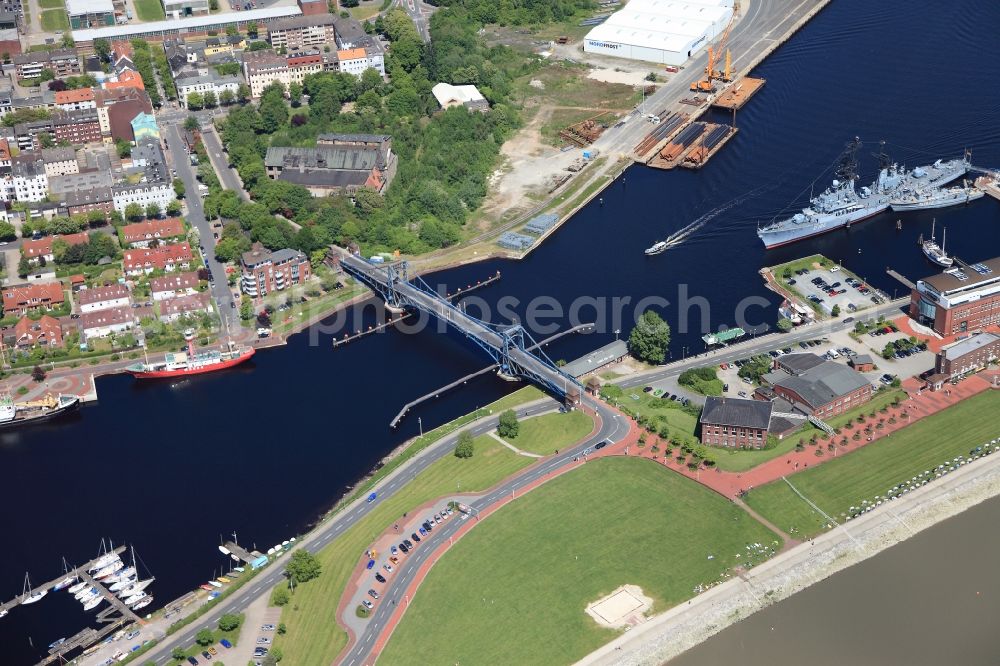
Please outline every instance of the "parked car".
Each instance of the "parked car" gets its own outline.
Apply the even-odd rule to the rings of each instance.
[[[220,639],[220,644],[224,647],[228,649],[232,649],[233,645],[228,639],[222,638],[224,639]]]
[[[378,571],[375,575],[375,579],[380,583],[385,583],[387,582],[385,578]]]
[[[196,666],[200,663],[198,661],[195,657],[191,656],[190,655],[187,659],[188,663],[192,665],[192,666]]]
[[[415,542],[420,542],[421,540],[420,536],[415,532],[411,533],[411,539]]]
[[[202,650],[201,655],[207,660],[211,660],[212,658],[211,654],[206,650]]]
[[[386,572],[390,573],[394,573],[394,569],[390,564],[386,563],[386,564],[382,565]],[[406,547],[408,547],[408,548],[413,546],[411,545]]]
[[[373,589],[369,589],[367,593],[370,596],[374,599],[377,600],[381,597],[380,596],[377,591]]]
[[[604,440],[595,445],[595,450],[599,450],[605,447],[609,444],[609,440]]]

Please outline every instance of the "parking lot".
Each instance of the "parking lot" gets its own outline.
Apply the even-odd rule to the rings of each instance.
[[[824,268],[800,269],[790,278],[782,280],[806,298],[816,304],[827,314],[830,315],[834,306],[839,306],[841,316],[846,317],[872,306],[884,302],[884,297],[852,274],[838,266],[834,266],[828,269]]]

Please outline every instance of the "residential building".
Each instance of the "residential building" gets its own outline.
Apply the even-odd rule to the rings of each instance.
[[[470,110],[485,111],[489,109],[489,103],[474,85],[453,85],[442,82],[433,86],[432,93],[441,107],[445,109],[457,106],[464,106]]]
[[[111,90],[101,90],[97,92],[98,112],[103,134],[110,135],[112,141],[123,140],[134,143],[135,138],[132,126],[132,120],[142,113],[152,113],[152,108],[148,96],[144,91],[132,88]]]
[[[117,307],[82,314],[80,320],[80,329],[86,339],[101,338],[117,333],[126,331],[136,326],[135,311],[130,307]]]
[[[12,157],[8,141],[5,139],[0,139],[0,177],[11,175]]]
[[[13,57],[15,68],[15,73],[18,79],[30,79],[39,77],[43,70],[47,69],[53,72],[55,78],[63,78],[81,73],[80,60],[75,49],[56,49],[49,51],[37,51],[19,54]]]
[[[55,111],[51,119],[54,139],[58,143],[66,142],[73,145],[78,145],[101,142],[103,137],[98,113],[95,108],[72,111]]]
[[[302,14],[312,16],[329,15],[329,3],[325,0],[297,0],[298,7],[301,9]]]
[[[122,182],[112,188],[115,209],[124,214],[125,208],[132,202],[145,207],[152,203],[159,205],[161,210],[165,210],[168,204],[176,198],[163,153],[158,141],[143,140],[132,149],[132,166],[126,173],[140,176],[140,181],[136,183]]]
[[[910,316],[917,321],[932,328],[938,334],[944,336],[981,331],[992,325],[1000,324],[1000,257],[965,267],[952,267],[936,275],[919,280],[911,293]]]
[[[58,320],[48,315],[44,315],[37,320],[33,320],[23,315],[14,326],[14,345],[19,348],[26,349],[37,346],[51,348],[63,346],[63,338],[62,327]]]
[[[162,0],[166,17],[176,19],[186,17],[206,15],[209,13],[209,0]]]
[[[112,64],[117,65],[121,60],[126,59],[130,61],[134,60],[134,48],[131,42],[127,39],[114,39],[110,44],[111,51],[110,56]]]
[[[57,281],[52,281],[4,287],[2,292],[3,312],[4,316],[13,314],[22,315],[37,309],[51,310],[63,305],[65,301],[65,295],[61,284]]]
[[[63,200],[65,202],[67,196],[79,193],[87,193],[99,188],[109,188],[112,184],[113,178],[110,170],[89,170],[83,172],[64,175],[49,176],[49,188],[50,198]]]
[[[26,152],[12,159],[12,178],[14,190],[14,195],[17,201],[26,202],[40,202],[48,196],[48,178],[45,170],[45,166],[40,154],[32,152]]]
[[[338,49],[367,48],[380,48],[378,41],[373,36],[368,34],[360,22],[354,18],[348,17],[335,16],[334,25],[336,37],[336,44]]]
[[[49,148],[41,150],[41,155],[47,176],[50,178],[72,174],[78,174],[80,171],[76,156],[76,151],[71,148],[61,147]]]
[[[95,91],[93,88],[80,88],[72,90],[58,91],[54,94],[55,103],[60,109],[68,111],[96,108]]]
[[[63,203],[67,208],[69,215],[87,214],[95,210],[100,210],[108,217],[114,209],[114,201],[111,186],[67,192],[63,197]]]
[[[166,300],[195,293],[200,281],[196,271],[178,272],[161,277],[150,279],[150,288],[153,301],[159,301]]]
[[[268,24],[267,29],[268,40],[272,47],[276,49],[283,48],[287,50],[295,50],[310,47],[320,47],[336,44],[336,33],[334,27],[335,18],[326,11],[324,6],[324,13],[316,15],[304,15],[286,18]]]
[[[210,295],[202,292],[167,299],[159,301],[160,320],[164,322],[174,321],[183,316],[188,316],[203,313],[211,313],[212,309]]]
[[[76,294],[75,299],[81,313],[88,313],[111,308],[126,307],[130,305],[130,294],[124,285],[115,283],[108,286],[94,287],[80,290]]]
[[[941,379],[947,381],[985,368],[992,362],[1000,358],[1000,335],[988,332],[984,332],[959,341],[942,348],[935,358],[934,375],[941,375]]]
[[[275,82],[279,82],[287,89],[289,82],[289,68],[285,58],[270,50],[261,50],[253,52],[248,52],[244,54],[243,70],[244,76],[253,98],[258,98],[266,87]]]
[[[125,225],[121,228],[120,232],[125,244],[134,247],[148,247],[151,241],[157,241],[184,236],[186,232],[181,218],[170,218],[162,220],[154,220]]]
[[[140,74],[136,71],[132,69],[124,69],[116,74],[114,77],[105,81],[102,85],[103,89],[108,90],[133,89],[144,90],[144,83]],[[121,64],[127,62],[122,59]]]
[[[51,118],[23,123],[15,125],[14,131],[17,147],[22,151],[41,150],[41,142],[39,135],[45,133],[51,136],[54,132],[53,125]]]
[[[23,51],[18,29],[14,28],[0,28],[0,53],[5,53],[14,56],[21,54]],[[10,14],[10,12],[0,12],[6,14]],[[4,23],[4,25],[9,25],[9,23]]]
[[[184,72],[174,78],[178,95],[178,99],[183,106],[187,106],[188,96],[193,93],[203,94],[210,92],[216,95],[216,99],[219,99],[222,93],[227,90],[236,95],[242,80],[240,76],[236,75],[223,76],[219,74],[212,68],[202,75],[199,71]]]
[[[361,187],[368,187],[383,194],[395,176],[398,161],[391,149],[391,137],[384,135],[325,134],[318,137],[316,146],[311,148],[289,147],[270,147],[265,158],[265,166],[268,177],[272,179],[280,179],[306,187],[315,196],[324,196],[343,193],[351,194]]]
[[[38,239],[23,239],[21,247],[21,256],[36,264],[40,259],[50,262],[54,260],[53,243],[58,240],[69,245],[75,245],[89,242],[89,235],[85,232],[78,232],[80,233],[49,236],[44,236]]]
[[[369,47],[358,47],[349,49],[341,49],[336,52],[337,60],[337,71],[348,73],[360,77],[366,69],[375,69],[381,76],[385,76],[384,54],[380,49]]]
[[[147,274],[155,270],[161,270],[168,272],[181,269],[187,270],[193,257],[189,243],[185,241],[179,243],[163,245],[156,248],[146,249],[125,249],[123,260],[124,271],[127,275],[132,276]]]
[[[244,293],[255,298],[264,296],[269,293],[282,290],[291,286],[304,284],[311,277],[311,266],[305,254],[291,249],[284,249],[271,252],[258,243],[248,252],[243,253],[241,261],[242,274],[241,287]]]
[[[708,445],[738,448],[762,448],[766,445],[773,407],[771,402],[758,400],[709,396],[706,400],[699,421],[701,429],[701,443]]]
[[[842,364],[831,361],[810,362],[799,364],[798,368],[789,370],[788,357],[817,356],[809,354],[790,354],[780,357],[786,361],[782,367],[763,376],[762,381],[765,385],[755,391],[755,396],[762,399],[782,398],[802,413],[822,419],[827,419],[859,406],[870,400],[873,391],[871,383],[860,373]],[[809,365],[805,370],[799,368]]]
[[[79,29],[115,25],[115,8],[112,0],[66,0],[65,6],[70,22],[70,27],[75,30]]]

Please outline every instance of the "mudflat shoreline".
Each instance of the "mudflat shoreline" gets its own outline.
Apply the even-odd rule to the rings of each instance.
[[[620,664],[632,666],[662,664],[736,623],[761,610],[911,537],[922,531],[1000,494],[1000,456],[987,456],[967,465],[941,479],[781,554],[763,564],[645,622],[577,662],[581,666]]]

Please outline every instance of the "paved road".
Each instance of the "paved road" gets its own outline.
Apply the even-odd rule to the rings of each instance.
[[[186,158],[186,153],[177,123],[161,122],[171,156],[172,154],[177,177],[183,181],[186,189],[187,219],[198,230],[204,251],[205,259],[214,279],[210,287],[221,317],[235,322],[238,318],[238,309],[232,306],[235,302],[226,280],[225,265],[215,258],[215,241],[212,228],[205,217],[195,172]]]
[[[300,541],[302,548],[315,553],[367,515],[382,502],[404,490],[407,484],[436,460],[451,454],[459,433],[455,432],[434,444],[377,485],[378,499],[369,504],[363,498],[353,503],[334,518],[320,526]],[[170,653],[174,647],[193,645],[195,634],[201,629],[215,627],[220,616],[228,612],[240,612],[259,596],[269,594],[270,590],[283,579],[283,565],[273,564],[253,581],[183,630],[168,637],[142,658],[143,663],[167,664],[171,662]],[[605,426],[597,436],[574,448],[574,452],[593,443],[599,438],[621,439],[628,430],[628,423],[603,404],[591,405],[600,410]],[[546,400],[516,410],[523,417],[552,409],[554,401]],[[540,466],[543,473],[572,461],[573,451],[567,451]],[[478,422],[470,430],[475,437],[495,428],[498,422],[498,415]],[[476,508],[481,509],[498,498],[492,495],[480,501]],[[405,567],[405,571],[416,570],[415,565]],[[510,492],[510,488],[504,488],[500,496]],[[372,620],[380,618],[377,611]]]
[[[854,329],[854,322],[844,323],[841,319],[831,322],[802,326],[784,334],[778,333],[768,335],[726,347],[713,352],[704,353],[671,363],[665,366],[639,373],[617,383],[624,388],[631,388],[656,382],[676,376],[688,369],[730,362],[779,348],[794,346],[803,341],[822,338],[835,332]],[[856,320],[862,321],[873,320],[881,316],[890,318],[901,313],[901,308],[910,301],[908,297],[892,301],[855,316]]]
[[[421,38],[426,44],[432,40],[429,31],[429,16],[433,11],[433,7],[425,4],[420,0],[397,0],[397,6],[403,9],[409,16],[413,22],[417,31]]]
[[[354,666],[364,663],[375,640],[383,630],[396,605],[408,602],[402,595],[424,562],[461,527],[464,521],[452,519],[435,528],[411,554],[399,565],[399,571],[390,582],[374,610],[364,632],[359,635],[354,645],[341,662],[346,666]],[[581,451],[605,439],[618,442],[629,433],[629,422],[602,403],[588,400],[588,405],[598,411],[602,420],[602,426],[599,431],[580,444],[551,457],[514,480],[509,480],[496,487],[493,491],[470,503],[475,514],[516,492],[517,488],[524,486],[560,468],[573,463],[574,457],[578,457]],[[479,435],[493,428],[493,424],[472,430],[474,435]],[[551,409],[551,404],[547,403],[532,409],[540,412]]]

